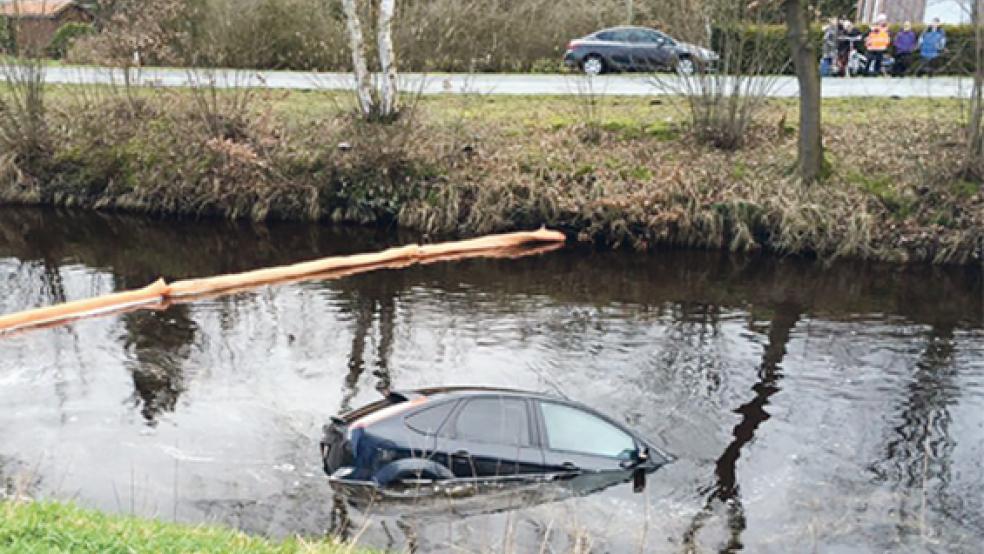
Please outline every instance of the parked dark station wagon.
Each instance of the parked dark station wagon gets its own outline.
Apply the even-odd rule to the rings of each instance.
[[[381,489],[443,483],[561,481],[576,493],[586,493],[631,480],[639,491],[645,486],[645,476],[671,461],[672,457],[644,438],[602,414],[576,402],[535,393],[503,389],[463,387],[448,387],[389,393],[384,399],[335,418],[325,427],[321,450],[324,468],[336,490],[358,486]]]

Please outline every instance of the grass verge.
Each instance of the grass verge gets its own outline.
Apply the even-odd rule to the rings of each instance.
[[[140,212],[173,216],[320,220],[403,226],[434,235],[470,235],[550,224],[583,241],[644,249],[671,246],[764,251],[829,258],[848,257],[902,262],[979,263],[984,235],[984,196],[980,184],[960,180],[955,171],[961,154],[961,111],[959,101],[928,99],[834,99],[824,103],[825,145],[833,174],[821,185],[804,186],[794,178],[796,102],[768,99],[766,115],[753,123],[745,147],[729,153],[695,141],[682,101],[664,97],[652,98],[448,95],[424,97],[413,102],[400,122],[392,125],[369,124],[354,118],[350,95],[332,92],[184,89],[116,89],[104,87],[48,86],[43,124],[26,129],[28,133],[42,133],[43,155],[24,150],[24,133],[6,133],[13,139],[0,156],[0,201]]]
[[[191,552],[204,553],[281,554],[303,553],[316,554],[368,554],[369,550],[357,549],[351,546],[325,542],[308,542],[298,539],[276,542],[248,536],[240,532],[214,527],[180,525],[126,516],[116,516],[79,508],[73,505],[48,502],[0,502],[0,552],[8,553],[178,553]]]

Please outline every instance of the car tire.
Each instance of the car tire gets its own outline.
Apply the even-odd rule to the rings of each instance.
[[[373,475],[373,479],[379,486],[384,487],[397,483],[403,480],[424,480],[439,481],[453,478],[454,474],[446,467],[440,463],[429,460],[414,458],[409,458],[392,462],[381,468]]]
[[[604,61],[601,56],[594,54],[590,54],[584,58],[581,64],[582,70],[586,75],[598,75],[604,73],[606,70],[606,66]]]
[[[677,73],[684,75],[693,75],[697,70],[697,65],[691,57],[687,56],[678,59],[675,69]]]

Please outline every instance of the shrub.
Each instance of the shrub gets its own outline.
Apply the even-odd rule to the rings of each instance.
[[[64,57],[72,43],[78,38],[94,34],[95,30],[91,23],[71,22],[60,27],[56,32],[46,49],[46,53],[49,57],[59,59]]]
[[[8,17],[0,16],[0,54],[7,53],[13,53],[15,49],[15,45],[13,28]]]

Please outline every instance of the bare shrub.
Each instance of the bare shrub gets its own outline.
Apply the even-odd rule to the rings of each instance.
[[[308,70],[346,70],[350,65],[340,8],[338,1],[310,0],[207,0],[201,12],[201,27],[196,49],[201,59],[198,64],[238,68],[297,69]]]
[[[43,60],[35,58],[12,58],[3,60],[0,66],[0,78],[3,82],[0,86],[0,152],[9,157],[11,162],[23,170],[38,176],[50,152],[50,144],[45,103],[45,72]]]
[[[143,65],[179,65],[188,60],[186,54],[195,47],[194,24],[200,16],[191,0],[155,0],[150,2],[139,0],[98,0],[96,4],[96,17],[95,25],[100,33],[76,40],[66,56],[70,61],[96,63],[125,68]]]
[[[750,128],[756,117],[765,107],[769,94],[777,84],[778,76],[769,73],[773,67],[788,65],[788,52],[774,50],[761,33],[749,33],[745,30],[748,23],[760,23],[770,15],[764,9],[750,10],[745,2],[734,2],[730,0],[707,0],[700,5],[698,10],[688,10],[682,0],[674,0],[679,6],[666,12],[667,23],[674,31],[676,38],[699,45],[713,46],[720,57],[716,63],[707,63],[692,55],[689,63],[681,62],[675,74],[654,74],[653,82],[657,90],[665,94],[681,95],[685,98],[694,134],[700,141],[727,150],[739,148],[745,143]]]

